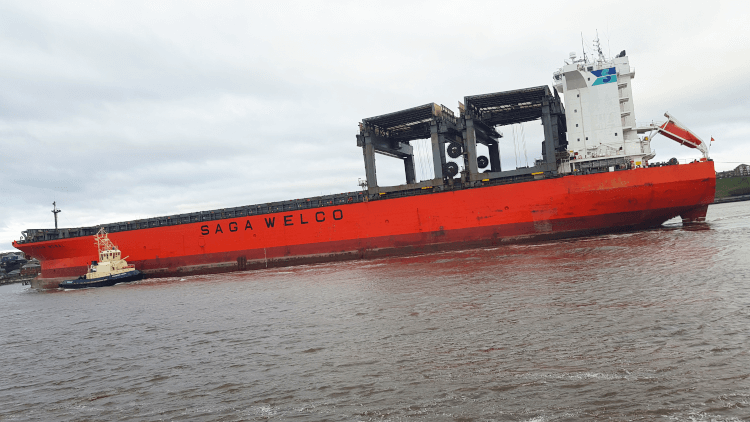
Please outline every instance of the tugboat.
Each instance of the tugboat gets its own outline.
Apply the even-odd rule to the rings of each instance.
[[[99,261],[92,261],[87,274],[80,276],[78,279],[65,281],[59,284],[59,288],[72,289],[111,286],[115,284],[120,283],[135,281],[143,279],[143,273],[135,269],[134,265],[130,265],[126,262],[126,258],[121,258],[121,251],[108,238],[108,234],[102,227],[94,237],[99,251]]]

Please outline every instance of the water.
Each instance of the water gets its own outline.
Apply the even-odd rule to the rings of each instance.
[[[226,421],[244,420],[359,421],[383,420],[478,421],[670,420],[724,421],[750,419],[750,247],[750,202],[710,206],[707,224],[684,228],[676,220],[651,231],[401,258],[351,262],[178,279],[154,279],[126,285],[79,291],[36,292],[18,284],[0,287],[0,420],[171,420]]]

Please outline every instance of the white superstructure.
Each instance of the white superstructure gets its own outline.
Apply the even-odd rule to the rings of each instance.
[[[564,96],[568,147],[570,162],[562,170],[566,172],[582,168],[602,167],[596,163],[608,159],[607,167],[615,166],[645,167],[654,155],[651,150],[649,137],[641,138],[637,134],[631,84],[636,72],[630,65],[624,50],[614,58],[605,58],[596,40],[594,45],[598,53],[596,59],[590,61],[586,56],[577,59],[575,53],[570,53],[570,58],[565,65],[553,74],[554,88]]]
[[[99,260],[92,262],[87,273],[84,278],[90,280],[135,271],[135,266],[126,262],[127,257],[121,258],[121,251],[109,240],[108,235],[104,228],[100,228],[99,232],[94,236],[99,253]]]

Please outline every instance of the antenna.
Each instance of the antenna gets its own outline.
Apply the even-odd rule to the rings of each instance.
[[[599,61],[605,61],[605,58],[603,53],[601,49],[600,42],[598,35],[598,29],[596,32],[596,38],[594,41],[593,45],[594,47],[598,53],[599,57]]]
[[[56,202],[57,201],[53,202],[53,210],[51,211],[54,215],[55,225],[55,230],[59,229],[58,228],[58,223],[57,214],[61,212],[61,210],[57,209],[56,206]]]
[[[583,36],[581,31],[581,38],[582,46],[584,61],[586,63],[588,62],[587,57],[585,50],[584,41]]]

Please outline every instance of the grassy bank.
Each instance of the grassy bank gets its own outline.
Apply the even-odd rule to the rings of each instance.
[[[745,195],[750,194],[750,177],[746,176],[742,177],[736,177],[717,179],[716,182],[716,191],[715,198],[723,198],[738,195]]]

